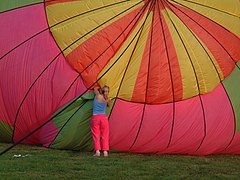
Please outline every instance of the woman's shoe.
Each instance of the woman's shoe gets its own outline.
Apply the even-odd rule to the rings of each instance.
[[[94,155],[92,156],[98,156],[99,158],[100,154],[100,151],[96,151]]]
[[[108,152],[107,151],[103,151],[104,158],[105,157],[109,156],[108,155]]]

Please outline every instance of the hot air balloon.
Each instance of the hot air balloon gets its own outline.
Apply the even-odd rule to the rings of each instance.
[[[236,0],[224,0],[220,1],[204,0],[99,0],[34,0],[0,2],[0,33],[0,142],[38,144],[49,148],[79,150],[92,150],[93,146],[89,124],[92,114],[93,94],[92,89],[97,85],[110,85],[111,106],[108,111],[110,130],[110,146],[112,150],[142,153],[207,155],[208,154],[240,154],[240,18],[240,2]]]

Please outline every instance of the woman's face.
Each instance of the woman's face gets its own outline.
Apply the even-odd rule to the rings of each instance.
[[[109,88],[106,87],[102,89],[102,91],[104,95],[108,95],[109,93]]]

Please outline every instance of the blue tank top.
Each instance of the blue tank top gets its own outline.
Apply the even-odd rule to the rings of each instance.
[[[106,105],[108,105],[104,102],[99,102],[95,99],[97,98],[95,96],[93,103],[93,112],[94,116],[96,114],[105,114],[106,112]]]

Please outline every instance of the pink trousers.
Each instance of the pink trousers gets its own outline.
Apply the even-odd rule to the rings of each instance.
[[[109,126],[107,116],[104,114],[96,114],[98,115],[93,115],[90,125],[91,130],[94,143],[94,147],[95,151],[98,150],[104,150],[108,151],[109,149]],[[100,141],[100,136],[102,137]]]

